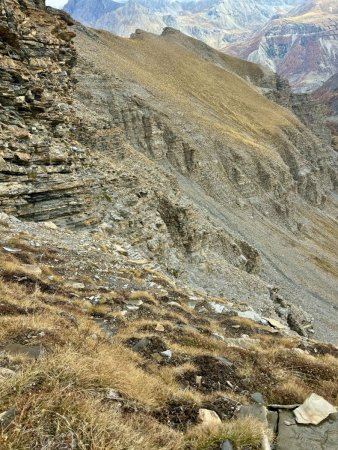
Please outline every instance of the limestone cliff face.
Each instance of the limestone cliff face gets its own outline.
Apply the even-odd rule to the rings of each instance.
[[[78,174],[82,156],[71,136],[72,130],[78,123],[72,111],[72,92],[73,88],[72,69],[76,62],[76,52],[71,42],[75,34],[70,29],[71,19],[65,15],[54,15],[45,11],[44,1],[37,0],[25,1],[7,0],[1,4],[0,17],[0,66],[0,96],[1,100],[0,119],[1,134],[0,143],[0,208],[25,219],[42,220],[61,218],[67,222],[75,222],[88,219],[83,212],[88,198],[85,194],[89,179]]]

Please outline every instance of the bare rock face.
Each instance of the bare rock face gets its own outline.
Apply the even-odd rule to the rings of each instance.
[[[76,52],[71,42],[74,34],[67,25],[73,23],[69,17],[50,15],[45,10],[44,1],[35,0],[19,2],[7,1],[0,10],[1,59],[0,90],[1,97],[0,124],[1,129],[0,152],[0,207],[7,212],[28,220],[48,220],[58,218],[66,222],[74,222],[88,220],[85,213],[81,218],[87,198],[85,191],[90,179],[78,175],[82,158],[76,143],[71,137],[71,131],[78,123],[72,111],[71,100],[73,81],[71,72],[76,62]]]
[[[338,151],[338,72],[330,78],[319,88],[313,92],[313,98],[320,104],[325,106],[323,113],[327,124],[332,133],[332,145],[335,150]]]

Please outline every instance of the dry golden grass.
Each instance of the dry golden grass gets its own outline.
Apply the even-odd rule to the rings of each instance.
[[[66,291],[59,293],[39,288],[40,279],[48,280],[48,266],[41,265],[42,273],[36,276],[36,285],[21,283],[19,278],[27,276],[27,264],[16,256],[0,253],[1,271],[4,278],[0,280],[1,312],[0,349],[9,344],[22,344],[28,346],[40,346],[46,350],[43,356],[35,360],[7,351],[3,356],[6,367],[12,367],[17,371],[14,376],[3,381],[0,386],[0,412],[15,407],[17,414],[14,422],[0,434],[0,448],[6,450],[46,449],[55,450],[72,445],[79,449],[104,450],[130,450],[140,448],[147,450],[211,449],[228,437],[238,449],[260,444],[263,431],[260,425],[250,420],[233,420],[212,428],[199,425],[179,433],[156,421],[153,415],[166,408],[171,402],[198,407],[206,402],[211,403],[222,395],[244,404],[248,400],[244,394],[228,391],[200,392],[192,387],[184,387],[180,384],[184,373],[198,371],[193,358],[200,356],[223,357],[233,362],[238,377],[251,380],[249,389],[262,391],[268,400],[276,402],[301,402],[312,390],[337,403],[338,360],[330,355],[313,356],[292,350],[300,343],[296,338],[260,336],[250,350],[227,347],[225,343],[210,336],[210,331],[225,332],[215,318],[204,319],[185,305],[186,293],[176,291],[175,300],[181,305],[176,312],[164,302],[159,303],[154,295],[147,291],[135,291],[124,295],[114,292],[103,294],[101,303],[95,306],[83,298],[67,298]],[[183,361],[177,364],[161,364],[150,355],[134,352],[127,345],[128,339],[155,336],[173,352],[173,357]],[[130,315],[124,316],[120,308],[124,298],[144,300],[145,316]],[[113,337],[109,339],[90,316],[102,316],[118,326]],[[105,397],[110,388],[122,397],[122,404],[134,411],[127,413]],[[251,326],[254,333],[257,327],[242,319],[233,319],[244,327]],[[155,331],[158,324],[164,326],[164,331]],[[178,322],[186,327],[177,327]],[[32,265],[37,264],[33,256]],[[188,327],[193,324],[199,328]]]
[[[271,145],[280,135],[279,128],[298,125],[290,113],[267,100],[237,73],[245,77],[253,71],[253,78],[257,78],[256,70],[261,70],[256,66],[219,53],[219,58],[225,59],[230,70],[223,69],[176,42],[159,37],[155,39],[147,34],[134,40],[117,37],[106,32],[97,32],[98,41],[80,33],[76,39],[80,53],[104,73],[135,82],[151,92],[157,100],[157,106],[162,102],[169,108],[173,107],[182,113],[187,122],[203,126],[206,133],[210,132],[213,136],[226,137],[231,145],[244,144],[248,151],[263,152],[275,159],[277,155],[271,150]]]
[[[233,443],[236,449],[259,447],[263,440],[263,436],[266,431],[262,425],[262,423],[252,418],[243,418],[220,424],[198,425],[191,430],[188,434],[188,440],[191,446],[190,448],[196,450],[208,450],[212,448],[217,448],[224,441],[228,439]]]
[[[130,293],[128,297],[129,300],[142,300],[156,305],[158,302],[154,296],[155,295],[153,295],[147,291],[134,291]]]
[[[183,449],[182,436],[155,421],[148,416],[140,414],[137,419],[133,416],[127,417],[111,407],[94,398],[74,392],[63,391],[57,388],[44,394],[26,396],[23,403],[17,405],[21,410],[21,415],[15,420],[15,425],[9,428],[7,432],[0,435],[0,445],[3,450],[25,449],[29,450],[69,448],[100,450],[120,450],[141,448],[147,450],[176,450]]]

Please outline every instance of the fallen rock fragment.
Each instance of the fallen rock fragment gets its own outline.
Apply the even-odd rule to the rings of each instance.
[[[165,330],[164,326],[158,323],[156,326],[155,330],[160,332],[164,332]]]
[[[36,276],[40,276],[42,275],[42,271],[40,267],[28,264],[26,264],[22,266],[22,267],[27,275]]]
[[[265,318],[266,321],[273,327],[279,330],[287,329],[287,327],[278,321],[272,318]]]
[[[0,382],[2,378],[3,379],[9,378],[15,375],[15,371],[12,370],[8,368],[3,367],[1,368],[0,369]]]
[[[16,413],[16,409],[14,408],[10,408],[10,409],[4,412],[0,413],[0,426],[1,428],[5,428],[9,426],[11,422],[15,419]]]
[[[304,402],[301,406],[294,410],[294,414],[296,418],[297,423],[304,424],[310,424],[317,425],[329,416],[329,415],[337,412],[337,408],[332,405],[328,402],[322,397],[314,393],[312,393]]]
[[[141,306],[144,302],[142,300],[138,299],[137,300],[131,299],[126,299],[128,300],[123,300],[123,303],[127,305],[128,306],[132,306],[137,307]]]
[[[78,290],[84,290],[85,288],[85,287],[84,283],[78,282],[69,282],[65,284],[65,287]]]
[[[233,450],[233,448],[232,444],[230,440],[227,440],[223,442],[220,447],[220,450]]]
[[[170,359],[172,356],[172,352],[171,350],[167,350],[160,353],[163,357]]]
[[[135,345],[133,346],[133,350],[136,351],[140,351],[144,350],[151,345],[151,341],[147,338],[141,338],[141,339],[137,341]]]
[[[55,223],[51,221],[48,221],[43,223],[45,227],[50,229],[53,230],[57,230],[58,228],[58,227]]]
[[[257,343],[254,339],[249,338],[245,338],[241,337],[242,338],[225,338],[224,341],[227,346],[232,347],[237,347],[241,348],[246,349]]]
[[[113,390],[114,389],[109,389],[106,395],[106,398],[109,400],[118,401],[122,400],[122,398],[117,391]]]
[[[220,418],[216,412],[211,410],[200,408],[198,414],[199,419],[204,425],[217,424],[221,423],[221,419]]]
[[[267,323],[267,321],[256,312],[252,310],[248,310],[246,311],[239,311],[238,314],[239,317],[248,319],[258,323],[266,325]]]
[[[9,253],[18,253],[22,251],[21,249],[8,247],[4,246],[3,249],[5,251]]]
[[[251,399],[256,403],[263,405],[264,403],[264,398],[262,394],[258,392],[256,392],[251,395]]]

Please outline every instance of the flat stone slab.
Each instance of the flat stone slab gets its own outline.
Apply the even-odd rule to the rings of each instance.
[[[338,450],[338,413],[331,414],[328,418],[318,425],[303,425],[295,423],[294,415],[291,411],[284,410],[279,412],[279,430],[277,439],[276,450]],[[285,422],[290,423],[294,423],[291,425],[286,425]]]
[[[41,346],[27,346],[19,344],[9,344],[4,347],[1,348],[1,350],[13,355],[18,355],[27,357],[31,359],[37,359],[42,356],[45,352],[45,349]]]
[[[251,405],[246,405],[242,406],[239,412],[238,417],[241,418],[252,417],[256,419],[262,423],[265,427],[268,427],[267,413],[267,409],[262,405],[257,404],[253,404]]]

